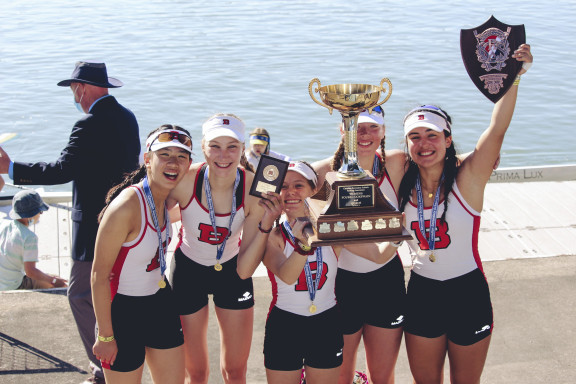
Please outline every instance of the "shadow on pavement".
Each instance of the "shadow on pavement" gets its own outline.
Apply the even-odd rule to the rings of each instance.
[[[0,375],[17,374],[51,373],[66,372],[76,372],[86,374],[87,372],[76,367],[51,355],[0,332]]]

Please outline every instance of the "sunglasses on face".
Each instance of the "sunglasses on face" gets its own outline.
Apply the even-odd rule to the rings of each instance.
[[[155,140],[151,142],[150,147],[156,140],[159,142],[170,142],[176,140],[182,144],[190,148],[192,144],[191,139],[188,135],[187,135],[178,131],[170,131],[168,132],[163,132],[159,134]]]

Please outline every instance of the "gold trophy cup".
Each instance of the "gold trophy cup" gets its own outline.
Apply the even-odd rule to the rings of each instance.
[[[341,113],[344,132],[344,142],[345,152],[342,167],[336,172],[327,172],[324,188],[306,201],[309,210],[314,233],[309,240],[312,246],[333,245],[355,242],[394,241],[412,238],[402,225],[402,215],[384,196],[378,185],[378,181],[366,173],[358,164],[357,149],[357,137],[358,115],[365,110],[371,112],[374,107],[384,104],[390,97],[392,92],[392,85],[389,79],[383,78],[379,86],[363,84],[341,84],[322,86],[319,79],[315,78],[309,84],[309,94],[316,103],[328,109],[330,113],[335,109]],[[315,99],[314,92],[319,93],[321,101]],[[381,94],[386,96],[379,102]],[[318,86],[313,90],[314,83]]]

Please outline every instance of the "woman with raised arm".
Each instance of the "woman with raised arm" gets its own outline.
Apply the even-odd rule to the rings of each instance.
[[[303,366],[307,382],[313,384],[323,383],[330,384],[337,382],[343,357],[343,337],[334,289],[338,268],[338,257],[345,248],[334,246],[311,247],[303,231],[308,222],[305,199],[313,195],[317,185],[317,175],[311,166],[304,162],[290,162],[280,195],[285,213],[284,221],[276,228],[270,236],[263,261],[272,284],[273,297],[266,325],[264,348],[266,373],[269,383],[299,384]],[[384,263],[395,255],[396,247],[390,243],[346,245],[348,249],[376,263]]]
[[[248,194],[254,175],[244,169],[251,169],[244,156],[244,123],[237,117],[231,114],[217,114],[208,119],[203,125],[202,149],[206,162],[199,164],[193,164],[182,181],[172,193],[170,204],[179,204],[182,222],[181,241],[174,258],[175,265],[172,280],[184,332],[186,359],[186,383],[208,383],[209,372],[207,338],[208,316],[208,295],[212,294],[221,335],[221,371],[225,383],[245,383],[253,326],[253,286],[251,277],[261,260],[275,219],[280,215],[281,207],[277,194],[269,193],[262,200]]]
[[[394,370],[401,343],[405,296],[405,285],[403,265],[398,254],[384,265],[367,260],[360,255],[343,248],[338,264],[339,269],[336,284],[336,295],[342,316],[344,337],[344,359],[339,380],[339,384],[349,384],[355,376],[357,350],[362,339],[365,347],[368,376],[370,383],[394,383]],[[391,204],[398,208],[397,191],[403,175],[406,154],[399,150],[384,150],[385,138],[384,112],[381,107],[375,107],[371,114],[366,111],[360,113],[358,120],[357,145],[358,161],[361,167],[379,181],[380,189]],[[344,145],[343,141],[333,157],[312,164],[319,174],[320,186],[323,183],[327,172],[339,170],[344,154]]]
[[[409,243],[413,267],[408,287],[406,319],[404,324],[406,344],[410,366],[415,383],[442,383],[446,354],[450,362],[450,379],[452,383],[479,383],[489,347],[493,325],[493,315],[489,290],[478,252],[478,238],[484,191],[514,112],[520,78],[533,60],[529,45],[522,44],[512,57],[525,63],[515,82],[503,97],[495,104],[490,124],[480,137],[473,152],[460,162],[456,158],[452,133],[452,122],[450,116],[437,106],[425,105],[414,109],[407,114],[404,121],[404,128],[410,162],[400,188],[401,210],[405,211],[407,226],[414,237]]]
[[[107,196],[107,204],[101,214],[95,249],[95,257],[92,269],[92,293],[98,329],[98,337],[93,349],[95,356],[101,361],[107,383],[141,383],[144,360],[148,365],[154,383],[182,383],[184,379],[184,356],[182,331],[171,288],[165,279],[166,259],[167,248],[170,241],[170,224],[165,202],[170,192],[183,177],[191,163],[192,142],[188,132],[177,126],[163,125],[148,136],[143,165],[127,177],[124,182],[112,189]]]

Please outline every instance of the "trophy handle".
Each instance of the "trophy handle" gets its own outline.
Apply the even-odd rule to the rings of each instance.
[[[392,85],[389,79],[388,78],[384,78],[381,80],[380,87],[384,90],[383,86],[385,82],[386,83],[388,84],[388,91],[386,97],[382,101],[370,108],[369,109],[369,113],[372,113],[373,108],[374,108],[381,105],[387,101],[390,97],[392,92]]]
[[[316,83],[318,84],[317,89],[316,87],[315,92],[319,92],[319,88],[321,87],[321,83],[319,79],[315,78],[310,81],[309,86],[309,93],[314,102],[328,109],[330,114],[332,114],[333,108],[332,108],[321,102],[317,100],[314,96],[312,89],[313,84]]]

